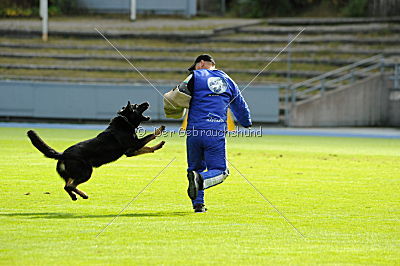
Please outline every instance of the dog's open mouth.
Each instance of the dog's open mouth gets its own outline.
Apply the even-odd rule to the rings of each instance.
[[[150,105],[149,104],[148,102],[145,102],[141,104],[136,108],[141,112],[143,112],[148,109]]]
[[[148,102],[145,102],[141,104],[137,107],[138,113],[139,111],[142,115],[144,121],[146,121],[150,120],[150,117],[148,116],[143,116],[143,112],[147,110],[149,107],[150,106]]]

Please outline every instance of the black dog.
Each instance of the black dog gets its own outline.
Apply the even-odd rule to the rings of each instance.
[[[75,193],[85,199],[89,198],[85,193],[77,189],[78,185],[85,182],[90,179],[92,173],[93,167],[98,167],[102,165],[116,160],[125,154],[128,157],[148,153],[152,153],[156,150],[161,149],[165,142],[163,141],[152,147],[144,146],[163,132],[166,127],[162,126],[155,131],[155,132],[140,139],[137,136],[135,130],[142,121],[148,121],[150,117],[143,116],[143,112],[150,106],[147,102],[137,105],[131,105],[128,100],[128,104],[119,111],[117,116],[112,119],[107,129],[94,138],[78,143],[68,148],[62,153],[57,152],[46,144],[34,131],[30,130],[27,133],[33,145],[47,157],[59,160],[56,169],[59,174],[67,183],[64,188],[73,200],[77,200]]]

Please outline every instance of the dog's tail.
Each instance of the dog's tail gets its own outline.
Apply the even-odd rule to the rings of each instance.
[[[56,151],[46,144],[33,130],[29,130],[27,133],[27,134],[31,141],[34,146],[47,157],[50,158],[56,159],[60,159],[62,158],[62,154]]]

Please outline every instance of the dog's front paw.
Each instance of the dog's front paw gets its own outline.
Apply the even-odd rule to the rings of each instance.
[[[160,149],[164,146],[165,142],[166,141],[161,141],[160,143],[153,147],[154,149],[154,151]]]
[[[165,129],[165,126],[161,125],[163,126],[161,126],[157,129],[155,130],[154,135],[156,136],[160,136]]]

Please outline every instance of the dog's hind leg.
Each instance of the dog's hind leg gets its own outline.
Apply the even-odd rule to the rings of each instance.
[[[77,194],[84,199],[88,199],[89,198],[87,194],[84,192],[78,189],[77,189],[75,185],[71,184],[72,185],[66,185],[64,188],[70,196],[72,200],[76,201],[77,199],[75,193]]]
[[[75,187],[75,188],[72,190],[84,199],[88,199],[89,198],[87,194],[84,192],[80,190]]]
[[[87,194],[84,192],[78,189],[77,188],[76,180],[74,180],[71,178],[69,179],[68,179],[67,183],[64,189],[68,192],[73,200],[77,200],[76,196],[74,193],[78,194],[78,195],[84,199],[88,199],[89,198]],[[73,196],[70,195],[72,194]]]
[[[84,192],[76,188],[78,185],[85,182],[90,179],[92,172],[92,168],[90,165],[86,164],[78,160],[70,159],[66,161],[59,164],[57,170],[62,177],[66,180],[66,184],[64,188],[70,196],[73,201],[77,200],[76,194],[85,199],[89,199],[88,195]]]
[[[72,200],[75,201],[77,200],[77,198],[73,191],[74,191],[74,188],[72,184],[73,183],[73,179],[69,178],[67,181],[65,187],[64,185],[64,190],[68,193]]]

